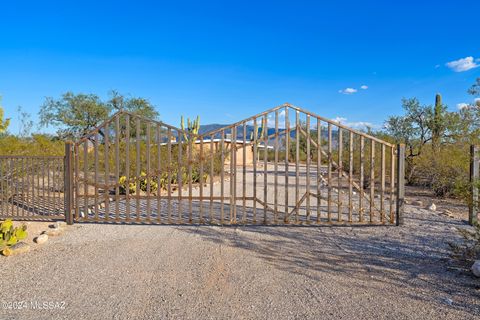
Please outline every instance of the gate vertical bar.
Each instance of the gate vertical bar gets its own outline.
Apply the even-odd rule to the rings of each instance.
[[[288,107],[285,107],[285,129],[286,133],[285,138],[285,185],[284,189],[285,193],[285,206],[284,219],[284,223],[288,223],[289,221],[289,201],[288,197],[289,181],[289,150],[290,132],[290,128],[288,111]]]
[[[221,132],[220,142],[221,158],[221,167],[220,190],[221,196],[220,217],[220,222],[223,226],[224,222],[224,191],[225,171],[225,166],[224,139],[225,133],[223,129]]]
[[[375,141],[371,139],[370,158],[370,180],[369,178],[370,184],[370,198],[369,211],[369,215],[370,223],[374,222],[373,221],[374,211],[375,188]]]
[[[172,179],[171,173],[172,171],[172,145],[171,147],[172,133],[171,128],[168,128],[167,135],[167,164],[168,162],[167,169],[167,194],[168,192],[167,201],[167,208],[168,223],[171,224],[172,222],[171,218],[172,218],[171,214],[172,208],[172,203],[171,199],[172,195],[172,187],[171,189]]]
[[[384,206],[385,190],[385,145],[381,143],[381,175],[380,196],[380,206],[381,222],[384,223],[385,219],[385,210]]]
[[[397,197],[396,202],[397,200],[396,207],[396,226],[403,225],[404,221],[403,216],[404,207],[405,185],[404,177],[405,173],[405,144],[398,144],[397,147]]]
[[[130,220],[130,118],[128,114],[126,114],[125,119],[126,131],[125,135],[126,153],[125,151],[126,157],[125,161],[126,165],[125,169],[126,173],[126,187],[125,185],[126,193],[126,221],[129,222]]]
[[[139,118],[137,118],[136,121],[136,136],[135,141],[136,145],[135,150],[136,150],[135,169],[136,169],[135,174],[135,197],[136,201],[135,208],[136,221],[139,222],[140,220],[140,180],[139,180],[141,173],[141,168],[140,147],[141,149],[140,141],[140,137],[141,123]]]
[[[104,130],[104,159],[105,163],[104,164],[104,180],[105,178],[104,185],[105,183],[104,192],[104,200],[105,202],[104,207],[105,213],[104,218],[107,222],[109,219],[110,212],[109,200],[110,180],[109,182],[110,177],[109,158],[109,143],[110,145],[109,136],[109,130],[108,125]]]
[[[391,155],[390,164],[390,193],[389,198],[390,196],[390,223],[393,224],[394,222],[394,206],[395,186],[395,151],[393,146],[389,148],[391,149],[390,153]]]
[[[343,152],[343,133],[342,128],[338,127],[338,154],[337,175],[337,189],[338,187],[337,194],[337,214],[338,214],[337,218],[338,222],[342,222],[342,199],[341,195],[342,191],[342,184],[341,186],[343,171],[343,158],[342,160]]]
[[[479,166],[478,147],[475,145],[471,145],[470,150],[470,175],[471,193],[471,197],[469,205],[469,224],[472,225],[478,221],[478,215],[477,217],[478,209],[478,204],[479,192],[477,184],[480,175],[479,172]]]
[[[177,137],[177,152],[177,159],[178,163],[177,178],[178,185],[177,198],[178,199],[177,212],[178,216],[177,217],[177,223],[179,224],[183,223],[183,218],[182,213],[183,215],[182,203],[183,173],[183,165],[182,167],[183,159],[183,137],[182,139],[183,134],[178,130],[176,131]]]
[[[321,210],[321,186],[323,179],[321,171],[321,156],[322,152],[321,127],[321,123],[320,119],[317,118],[317,176],[316,180],[317,184],[316,183],[317,189],[317,215],[316,219],[318,224],[320,222]]]
[[[237,128],[236,126],[232,129],[233,131],[233,142],[232,146],[233,150],[233,157],[232,161],[233,165],[233,192],[231,189],[231,193],[233,196],[233,223],[236,224],[237,222],[237,204],[236,206],[237,198]]]
[[[157,206],[156,210],[157,214],[157,222],[161,224],[161,193],[162,185],[161,181],[163,175],[161,171],[161,161],[162,163],[161,154],[161,129],[159,124],[157,124],[156,129],[156,133],[157,155]]]
[[[331,222],[331,212],[332,190],[332,139],[332,127],[331,123],[328,123],[328,157],[327,180],[328,186],[327,191],[328,189],[327,200],[327,218],[328,222]]]
[[[99,164],[98,147],[98,137],[99,135],[97,131],[94,136],[94,168],[95,172],[94,175],[94,184],[95,192],[94,201],[95,217],[95,221],[98,222],[99,216],[98,194],[98,174],[99,176],[98,169]]]
[[[204,158],[203,149],[204,141],[204,137],[200,137],[200,144],[199,149],[200,147],[199,154],[200,171],[200,175],[199,196],[200,196],[199,203],[199,223],[204,223],[203,218],[203,187],[206,182],[204,178]]]
[[[257,178],[257,147],[257,118],[254,118],[254,122],[253,143],[253,224],[256,224],[256,212],[257,198],[256,194]]]
[[[242,206],[243,208],[242,223],[246,223],[246,150],[247,146],[246,137],[246,122],[244,122],[243,125],[243,141],[242,160],[243,158],[242,165]]]
[[[364,190],[364,167],[365,145],[364,138],[362,135],[360,138],[360,180],[359,201],[359,222],[363,222],[363,216],[364,210],[363,206]]]
[[[278,159],[279,137],[278,124],[279,126],[278,119],[278,110],[276,110],[275,113],[275,144],[274,149],[275,147],[274,153],[275,151],[274,158],[274,224],[277,224],[278,212]]]
[[[73,201],[73,174],[72,143],[67,141],[65,144],[65,152],[64,175],[65,187],[64,185],[65,190],[64,194],[65,200],[65,220],[68,225],[73,225],[73,205],[72,207]]]
[[[83,193],[84,201],[84,210],[83,219],[89,219],[88,197],[88,183],[87,185],[88,177],[88,147],[87,142],[83,143],[83,156],[84,160],[83,167],[83,179],[84,195]],[[48,181],[49,187],[50,185],[50,168],[51,170],[50,163],[47,169],[48,173],[49,171]],[[50,198],[50,187],[48,192],[49,200]]]
[[[299,200],[300,202],[299,193],[299,172],[300,150],[300,125],[299,112],[300,111],[296,110],[295,131],[296,139],[295,143],[296,143],[295,167],[295,222],[298,223],[299,221],[299,205],[300,207]]]
[[[188,173],[188,199],[189,205],[188,203],[189,211],[189,223],[192,223],[193,219],[192,206],[192,165],[193,142],[192,139],[197,138],[193,135],[187,135],[188,139],[187,144],[187,153],[188,169],[187,167]]]
[[[151,129],[150,122],[146,122],[146,140],[145,144],[146,152],[146,186],[147,200],[146,198],[147,206],[147,210],[146,214],[147,220],[149,223],[151,220],[151,182],[152,184],[151,177],[151,156],[150,151]]]
[[[267,225],[267,208],[268,202],[267,200],[268,196],[268,192],[267,188],[268,184],[268,178],[267,176],[268,172],[267,168],[268,164],[268,132],[267,115],[264,115],[263,120],[262,127],[263,125],[263,132],[264,150],[263,154],[264,158],[263,160],[264,170],[264,195],[263,199],[264,203],[264,216],[263,223]]]
[[[354,151],[353,144],[353,132],[350,131],[349,134],[349,179],[348,177],[349,185],[349,195],[348,199],[349,203],[348,220],[351,223],[353,220],[352,215],[353,207],[353,203],[352,199],[353,195],[353,155]]]
[[[120,150],[119,152],[120,144],[120,126],[119,117],[118,114],[115,118],[115,182],[116,180],[115,187],[115,218],[118,223],[119,219],[119,191],[120,191],[118,183],[120,178],[120,154],[119,156]]]
[[[78,146],[74,146],[74,158],[75,156],[74,162],[75,160],[74,169],[75,178],[74,181],[74,193],[75,215],[73,219],[78,220],[80,215],[79,194],[79,166],[80,168],[79,161],[79,153]],[[47,188],[49,187],[47,183]]]
[[[310,142],[311,144],[310,122],[310,115],[307,114],[306,117],[306,224],[310,223],[311,208],[310,207],[310,198],[311,194],[310,185],[310,174],[311,158],[310,154],[311,152],[310,148],[311,150]]]

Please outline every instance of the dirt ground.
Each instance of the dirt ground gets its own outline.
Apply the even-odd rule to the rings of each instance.
[[[2,304],[0,319],[126,319],[130,318],[153,319],[165,318],[208,319],[238,318],[243,319],[443,319],[474,319],[480,317],[480,280],[475,278],[466,270],[452,268],[447,242],[460,240],[455,228],[466,227],[466,208],[451,200],[437,201],[438,211],[432,212],[418,206],[406,205],[405,226],[247,226],[241,227],[81,224],[70,225],[63,236],[51,239],[28,254],[12,257],[0,257],[2,268],[0,300]],[[429,195],[414,189],[407,189],[407,201],[423,198],[424,202],[431,201]],[[450,210],[450,216],[443,213]]]

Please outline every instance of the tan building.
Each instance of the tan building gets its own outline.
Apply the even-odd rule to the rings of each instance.
[[[225,153],[225,163],[228,164],[230,163],[231,154],[230,150],[233,143],[236,145],[236,165],[243,165],[243,154],[245,148],[245,165],[253,165],[253,145],[249,140],[244,144],[243,140],[239,140],[233,141],[230,139],[224,139],[223,141]],[[221,145],[221,139],[213,139],[213,142],[209,139],[205,139],[203,142],[203,147],[204,153],[210,152],[210,147],[212,144],[215,152],[220,151]],[[262,144],[257,145],[257,152],[261,152],[265,146]],[[200,141],[198,139],[195,143],[196,147],[199,149],[200,145]],[[267,146],[268,149],[273,149],[273,147]]]

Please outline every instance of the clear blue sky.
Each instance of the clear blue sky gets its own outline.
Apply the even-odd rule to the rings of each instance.
[[[36,117],[45,96],[59,97],[65,91],[92,93],[105,97],[110,90],[148,98],[157,108],[165,122],[178,124],[180,115],[193,116],[200,114],[202,123],[230,123],[287,101],[330,118],[341,117],[352,123],[362,121],[380,125],[388,115],[401,113],[400,98],[417,96],[423,103],[433,103],[435,93],[440,92],[451,109],[456,109],[457,104],[473,101],[466,91],[480,73],[480,32],[480,1],[416,1],[217,1],[158,1],[2,1],[0,8],[0,91],[7,116],[12,118],[11,132],[16,133],[18,126],[16,110],[19,105]],[[465,58],[449,66],[445,64]],[[358,90],[348,94],[347,88]]]

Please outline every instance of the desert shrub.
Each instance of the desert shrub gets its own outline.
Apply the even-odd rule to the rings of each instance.
[[[413,168],[410,168],[411,175],[409,183],[417,185],[422,185],[431,188],[435,195],[440,197],[451,196],[459,198],[464,198],[469,185],[469,151],[467,145],[457,144],[442,147],[435,152],[431,148],[426,149],[420,156],[415,158],[410,164]]]
[[[480,259],[480,225],[477,221],[473,226],[473,230],[469,230],[464,228],[458,229],[458,231],[462,237],[462,242],[458,243],[448,243],[452,252],[452,255],[454,258],[467,263],[471,263],[476,260]]]
[[[0,155],[40,155],[59,156],[64,155],[65,142],[56,139],[47,135],[35,134],[30,137],[24,138],[11,135],[5,135],[0,138]]]

